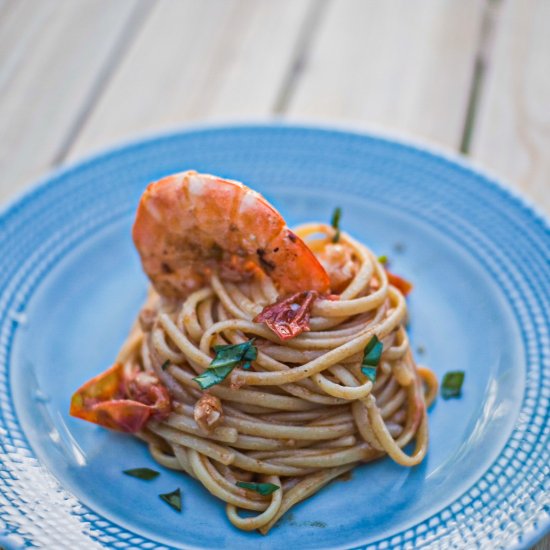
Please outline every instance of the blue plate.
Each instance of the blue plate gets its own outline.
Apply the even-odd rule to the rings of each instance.
[[[549,528],[550,231],[548,223],[504,188],[457,162],[411,146],[372,136],[318,129],[272,125],[198,129],[155,138],[116,149],[58,173],[9,207],[0,219],[0,545],[15,548],[33,543],[48,548],[299,548],[528,547]],[[154,465],[144,445],[129,436],[114,433],[67,416],[71,394],[84,381],[110,365],[145,296],[147,285],[129,234],[138,199],[147,182],[188,167],[240,180],[261,192],[278,207],[290,224],[311,220],[328,220],[335,205],[343,208],[343,227],[380,254],[389,254],[395,271],[414,281],[415,289],[410,298],[412,341],[420,362],[430,365],[440,377],[449,370],[467,371],[462,398],[437,402],[430,412],[431,449],[423,464],[409,470],[386,459],[357,468],[350,481],[337,481],[294,508],[268,536],[237,531],[226,519],[223,505],[194,481],[168,469],[150,483],[123,476],[122,469]],[[179,515],[157,497],[178,487],[183,492],[183,511]]]

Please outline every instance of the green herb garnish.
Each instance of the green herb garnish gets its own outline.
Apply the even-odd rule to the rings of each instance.
[[[167,360],[161,365],[161,368],[163,371],[167,369],[170,364],[170,362],[171,361]]]
[[[199,385],[203,390],[220,383],[228,376],[235,366],[235,365],[225,367],[211,368],[206,369],[202,374],[197,377],[193,378]]]
[[[334,236],[333,237],[332,242],[336,244],[339,240],[340,236],[340,220],[342,212],[341,207],[336,207],[332,215],[331,221],[331,225],[336,231]]]
[[[207,369],[200,376],[193,378],[200,386],[203,390],[208,388],[223,381],[240,362],[243,369],[249,369],[252,361],[257,358],[257,348],[253,346],[254,338],[249,341],[233,345],[218,345],[213,347],[216,355]]]
[[[465,375],[464,371],[450,371],[452,372],[447,372],[444,376],[441,387],[441,394],[444,399],[448,399],[454,397],[459,397],[461,394],[461,390]]]
[[[366,377],[374,383],[376,379],[377,368],[380,361],[383,349],[383,345],[375,334],[365,348],[361,368],[361,370]]]
[[[257,358],[257,348],[253,344],[255,339],[248,340],[249,341],[233,345],[217,345],[213,347],[216,355],[209,367],[211,368],[230,366],[234,365],[240,362],[244,362],[243,368],[248,369],[250,366],[250,362]]]
[[[378,262],[382,264],[382,265],[386,265],[388,263],[388,259],[387,255],[382,255],[378,257]]]
[[[153,470],[149,468],[136,468],[134,469],[124,470],[123,473],[129,476],[144,480],[150,480],[156,478],[161,474],[157,471]]]
[[[160,498],[177,511],[181,512],[182,507],[181,502],[181,492],[179,488],[174,491],[170,493],[162,494],[159,495]]]
[[[266,496],[271,494],[281,488],[275,484],[269,483],[256,483],[244,482],[238,481],[236,484],[238,487],[250,490],[258,493],[261,495]]]

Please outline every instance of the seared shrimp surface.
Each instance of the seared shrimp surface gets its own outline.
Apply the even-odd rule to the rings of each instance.
[[[258,193],[239,182],[191,171],[170,175],[149,185],[141,198],[133,229],[133,239],[142,261],[143,268],[158,292],[164,296],[181,299],[207,284],[212,273],[216,272],[223,278],[237,282],[265,274],[270,276],[281,295],[310,290],[324,293],[329,291],[329,279],[324,269],[306,244],[288,228],[282,216]]]

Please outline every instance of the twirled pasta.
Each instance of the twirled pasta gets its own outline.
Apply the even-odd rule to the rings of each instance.
[[[406,301],[398,289],[389,284],[385,269],[364,245],[342,232],[339,244],[349,250],[357,263],[355,275],[337,300],[318,299],[313,306],[310,331],[283,342],[269,328],[252,320],[278,297],[270,277],[238,283],[224,281],[214,274],[209,283],[182,300],[164,299],[151,289],[149,299],[117,359],[127,369],[139,368],[154,373],[169,391],[174,411],[163,421],[150,421],[138,435],[147,442],[152,455],[162,466],[183,471],[203,484],[208,491],[227,503],[228,518],[238,529],[268,531],[286,511],[356,465],[387,455],[400,464],[411,467],[421,462],[429,445],[425,393],[432,400],[437,382],[429,369],[416,367],[404,326],[407,315]],[[215,354],[213,346],[244,343],[254,337],[258,353],[250,371],[236,367],[223,383],[211,387],[205,392],[219,400],[224,413],[213,429],[206,429],[193,418],[197,403],[204,393],[193,379],[208,368]],[[374,384],[361,370],[363,351],[374,335],[383,343],[383,352]],[[310,223],[295,230],[314,250],[333,236],[330,226]],[[281,487],[268,497],[235,485],[239,481],[261,481]],[[414,439],[416,447],[410,456],[402,449]],[[241,517],[239,509],[257,512],[254,517]]]
[[[427,404],[434,398],[438,384],[431,370],[416,367],[404,326],[408,311],[403,293],[410,291],[410,284],[389,272],[366,247],[338,228],[322,224],[307,224],[291,232],[281,215],[260,195],[238,182],[191,171],[171,175],[148,186],[140,200],[132,235],[152,287],[148,298],[114,365],[79,388],[71,400],[71,415],[120,431],[134,433],[146,441],[155,460],[167,467],[185,472],[226,503],[228,519],[238,528],[266,533],[288,509],[357,465],[387,455],[403,466],[413,466],[422,461],[428,446]],[[414,439],[416,445],[411,455],[402,449]],[[256,515],[241,517],[239,510],[256,511]]]

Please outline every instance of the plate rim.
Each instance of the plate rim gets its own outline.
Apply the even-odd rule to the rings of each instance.
[[[374,125],[365,128],[345,122],[320,122],[293,120],[281,120],[275,119],[264,121],[253,120],[197,122],[193,124],[176,126],[158,131],[144,132],[135,137],[119,140],[112,144],[98,147],[56,167],[47,169],[42,176],[33,180],[0,204],[0,222],[15,207],[28,200],[38,191],[50,185],[52,180],[56,180],[85,165],[94,163],[101,159],[116,155],[122,151],[137,148],[149,142],[169,140],[180,135],[222,130],[273,129],[311,130],[332,134],[352,135],[369,138],[391,144],[397,144],[404,147],[459,166],[463,169],[479,176],[487,182],[495,186],[530,212],[533,217],[544,225],[550,232],[550,214],[534,203],[533,199],[524,192],[516,188],[506,179],[478,161],[448,147],[425,138]]]
[[[504,180],[465,156],[443,146],[410,136],[404,136],[398,132],[360,128],[347,124],[303,123],[292,121],[276,121],[246,122],[240,121],[235,123],[229,122],[220,123],[210,122],[181,126],[167,130],[148,133],[103,147],[52,170],[5,201],[0,206],[0,225],[19,208],[32,201],[44,190],[56,186],[61,178],[95,163],[153,142],[168,141],[179,136],[214,131],[284,129],[314,131],[328,134],[351,135],[383,142],[387,145],[398,145],[408,150],[426,155],[435,160],[444,161],[481,178],[484,184],[492,185],[513,202],[514,206],[519,207],[535,221],[540,224],[545,232],[550,232],[550,217],[537,206],[522,192],[514,188]],[[550,517],[536,528],[524,524],[528,531],[522,535],[522,541],[509,548],[525,548],[534,544],[550,532]],[[9,360],[3,368],[9,374]]]

